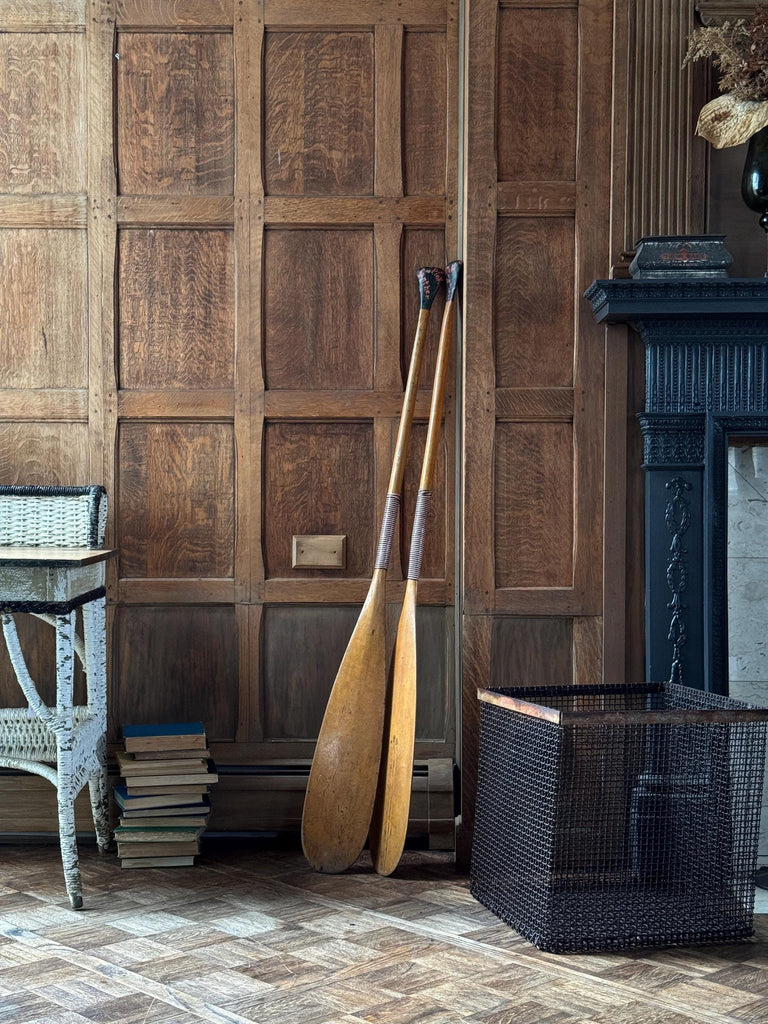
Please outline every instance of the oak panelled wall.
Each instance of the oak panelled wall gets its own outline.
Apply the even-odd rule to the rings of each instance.
[[[232,389],[234,377],[234,312],[232,300],[234,285],[233,232],[221,230],[124,229],[120,232],[118,243],[118,293],[120,297],[118,329],[118,385],[122,390],[163,389],[181,390],[218,388]],[[188,340],[201,335],[215,339],[215,343],[206,347],[190,345]],[[157,266],[163,267],[163,278],[157,276]]]
[[[110,501],[109,542],[120,549],[108,583],[110,651],[110,739],[118,742],[122,722],[178,718],[203,720],[222,774],[215,828],[297,826],[301,799],[280,797],[281,783],[248,781],[249,765],[308,764],[335,672],[368,587],[418,308],[417,268],[457,254],[458,0],[305,3],[296,0],[15,0],[0,12],[0,339],[0,479],[4,483],[106,483]],[[453,653],[455,404],[450,394],[420,591],[420,683],[417,758],[452,757],[455,747]],[[435,304],[405,486],[403,522],[393,546],[388,595],[392,625],[397,624],[442,305]],[[346,535],[346,562],[339,570],[293,566],[292,537],[306,534]],[[15,692],[9,664],[0,653],[0,695]],[[31,667],[50,673],[50,660],[41,647]]]
[[[83,482],[89,475],[88,391],[89,377],[88,318],[88,256],[85,201],[86,169],[83,160],[86,137],[86,46],[83,31],[62,33],[34,19],[27,32],[0,34],[0,263],[3,285],[0,307],[0,477],[5,484],[19,480],[56,483]],[[31,618],[19,623],[33,676],[42,680],[41,692],[50,700],[56,691],[51,684],[56,670],[52,649],[35,643],[47,628]],[[0,679],[0,698],[6,706],[25,704],[6,659]]]
[[[450,759],[456,751],[454,658],[460,648],[462,669],[462,817],[457,850],[466,863],[471,837],[478,735],[477,686],[599,679],[605,659],[621,660],[623,592],[624,497],[604,488],[604,470],[618,487],[627,464],[606,443],[626,412],[626,360],[610,363],[606,389],[605,336],[580,296],[593,279],[605,276],[632,227],[626,200],[642,176],[641,133],[624,145],[645,84],[631,50],[632,34],[658,42],[654,10],[672,19],[676,5],[606,0],[466,0],[461,40],[458,0],[185,0],[8,0],[0,15],[0,482],[106,484],[110,500],[109,540],[121,553],[108,578],[111,740],[128,720],[201,718],[222,771],[212,824],[222,829],[298,826],[303,780],[288,770],[308,763],[333,678],[368,587],[417,314],[416,268],[461,255],[465,261],[460,466],[455,462],[456,396],[450,389],[419,590],[418,759]],[[404,507],[387,574],[391,636],[397,623],[442,308],[433,309],[404,489]],[[304,534],[345,535],[347,560],[337,569],[295,566],[291,539]],[[459,637],[454,629],[455,537],[460,537]],[[0,698],[14,692],[8,664],[0,652]],[[460,103],[463,108],[462,203],[458,202]],[[50,675],[52,658],[41,647],[32,669]],[[465,95],[459,96],[459,50],[464,50]]]
[[[612,4],[603,0],[472,0],[468,8],[464,360],[462,818],[458,839],[459,859],[468,860],[473,818],[478,732],[477,687],[595,681],[602,677],[602,552],[604,367],[603,338],[579,300],[585,286],[608,271],[610,238]]]

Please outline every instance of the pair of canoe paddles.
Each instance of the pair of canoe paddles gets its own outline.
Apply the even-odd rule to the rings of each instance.
[[[389,876],[400,860],[405,843],[410,801],[415,730],[417,671],[416,601],[426,524],[437,457],[461,263],[455,260],[445,268],[423,268],[418,271],[420,308],[372,578],[366,599],[342,660],[326,708],[309,777],[302,818],[302,846],[308,862],[318,871],[337,874],[357,861],[368,837],[376,872]],[[427,435],[412,530],[405,593],[390,672],[386,669],[386,577],[391,545],[400,505],[405,465],[431,306],[442,284],[446,286],[446,300],[437,355]]]

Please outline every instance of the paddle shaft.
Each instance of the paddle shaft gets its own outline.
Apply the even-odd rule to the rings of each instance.
[[[401,493],[409,439],[417,393],[430,310],[435,292],[444,278],[443,272],[437,268],[424,268],[420,273],[429,274],[430,278],[424,287],[430,289],[427,299],[423,297],[418,320],[415,340],[412,352],[394,454],[388,489],[388,493]],[[424,301],[430,302],[426,307]]]
[[[425,529],[438,451],[444,402],[444,394],[450,358],[450,351],[454,325],[456,292],[461,270],[461,261],[455,261],[446,268],[447,296],[440,336],[433,386],[427,435],[412,531],[407,579],[417,581],[419,576]]]
[[[340,665],[324,715],[309,776],[302,819],[302,845],[308,861],[317,871],[340,872],[352,865],[362,851],[370,825],[379,768],[386,687],[385,619],[386,615],[385,584],[391,544],[398,511],[406,455],[431,304],[443,278],[443,271],[425,267],[419,271],[420,309],[373,574],[368,594]]]
[[[401,499],[401,493],[413,415],[418,389],[418,384],[429,317],[429,308],[422,307],[420,310],[396,442],[375,562],[375,568],[387,570],[391,546]]]
[[[417,670],[416,601],[424,539],[438,450],[455,313],[454,301],[461,265],[457,260],[447,268],[447,301],[444,313],[434,379],[427,436],[411,537],[406,590],[397,633],[385,719],[382,757],[370,839],[374,865],[378,873],[388,875],[395,869],[404,849],[410,803],[415,726]]]

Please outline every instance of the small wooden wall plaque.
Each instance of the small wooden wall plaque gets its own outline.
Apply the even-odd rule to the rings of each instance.
[[[292,568],[335,569],[343,569],[346,565],[346,535],[294,535],[292,546]]]

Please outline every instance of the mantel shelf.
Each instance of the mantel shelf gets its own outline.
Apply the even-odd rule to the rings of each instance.
[[[768,278],[699,278],[689,281],[678,277],[670,280],[650,279],[614,279],[594,281],[583,295],[591,302],[596,321],[608,324],[655,320],[711,318],[768,318]]]

